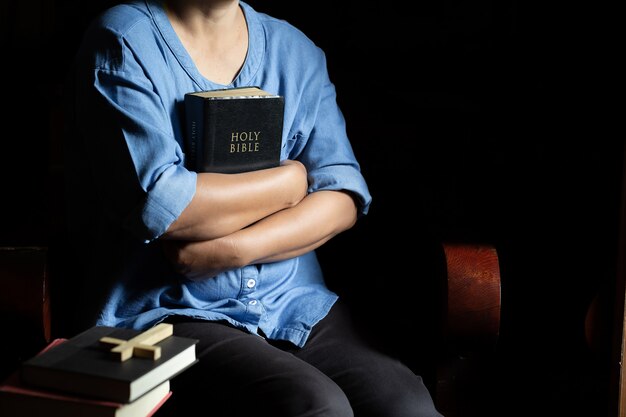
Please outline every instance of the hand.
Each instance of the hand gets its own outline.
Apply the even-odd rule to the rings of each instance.
[[[174,267],[176,271],[188,278],[194,280],[212,278],[220,273],[246,265],[245,257],[240,255],[238,247],[230,236],[226,236],[218,239],[203,241],[195,241],[163,240],[161,244],[166,257]]]

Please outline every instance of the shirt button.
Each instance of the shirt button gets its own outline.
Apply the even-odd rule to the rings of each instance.
[[[250,300],[248,303],[248,304],[253,306],[257,304],[257,300]]]
[[[249,279],[246,284],[248,288],[252,288],[256,285],[256,281],[253,279]]]

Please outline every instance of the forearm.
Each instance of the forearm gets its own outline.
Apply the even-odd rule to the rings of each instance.
[[[166,254],[180,272],[192,279],[211,277],[221,272],[250,264],[283,260],[301,255],[315,249],[339,233],[351,227],[356,221],[356,206],[351,196],[345,192],[321,191],[309,195],[294,207],[276,213],[267,217],[251,226],[224,237],[200,242],[168,241],[163,242]]]
[[[353,199],[348,193],[333,191],[320,191],[309,195],[294,207],[277,213],[262,220],[255,224],[232,235],[233,244],[249,264],[256,263],[279,261],[301,255],[315,249],[333,237],[353,226],[356,220],[357,214],[356,206]]]
[[[210,240],[228,235],[283,209],[295,206],[306,194],[306,170],[299,162],[288,161],[279,167],[237,174],[198,173],[196,192],[190,204],[164,234],[163,239],[195,241]]]

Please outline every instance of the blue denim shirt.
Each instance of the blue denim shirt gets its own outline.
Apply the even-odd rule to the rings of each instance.
[[[88,305],[97,310],[96,324],[144,329],[171,315],[181,315],[210,320],[223,320],[253,333],[290,341],[299,346],[304,345],[312,327],[325,316],[338,297],[326,287],[315,252],[280,262],[251,265],[202,280],[192,281],[175,273],[159,250],[158,239],[191,201],[195,191],[196,173],[185,168],[183,100],[186,92],[227,87],[208,80],[201,75],[171,26],[159,1],[145,0],[112,7],[91,25],[80,48],[68,87],[70,108],[67,162],[70,235],[76,244],[75,258],[82,263]],[[357,197],[360,215],[366,214],[371,198],[347,137],[344,119],[336,101],[335,89],[329,78],[324,53],[302,33],[288,23],[255,11],[247,4],[241,3],[249,29],[249,48],[244,65],[231,87],[254,85],[285,97],[285,108],[281,158],[300,160],[308,169],[310,193],[322,190],[349,190]]]

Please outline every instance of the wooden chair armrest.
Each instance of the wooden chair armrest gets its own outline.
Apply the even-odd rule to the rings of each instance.
[[[47,257],[47,247],[0,247],[0,312],[21,318],[32,327],[40,338],[47,344],[50,340],[51,330],[49,280]]]
[[[48,253],[46,247],[0,247],[0,321],[5,337],[5,342],[0,349],[1,365],[0,376],[5,376],[15,368],[19,362],[33,355],[51,340],[51,313],[48,265]]]
[[[442,327],[444,350],[437,367],[435,398],[438,409],[447,417],[472,417],[489,414],[489,407],[493,402],[488,393],[492,392],[497,361],[496,349],[500,331],[501,295],[501,279],[497,250],[491,245],[459,244],[443,243],[446,268],[445,280],[443,323]]]
[[[443,248],[446,263],[445,292],[443,303],[444,308],[442,332],[447,345],[451,345],[457,350],[489,350],[494,348],[499,336],[501,305],[501,281],[498,255],[496,249],[492,245],[444,243]]]

